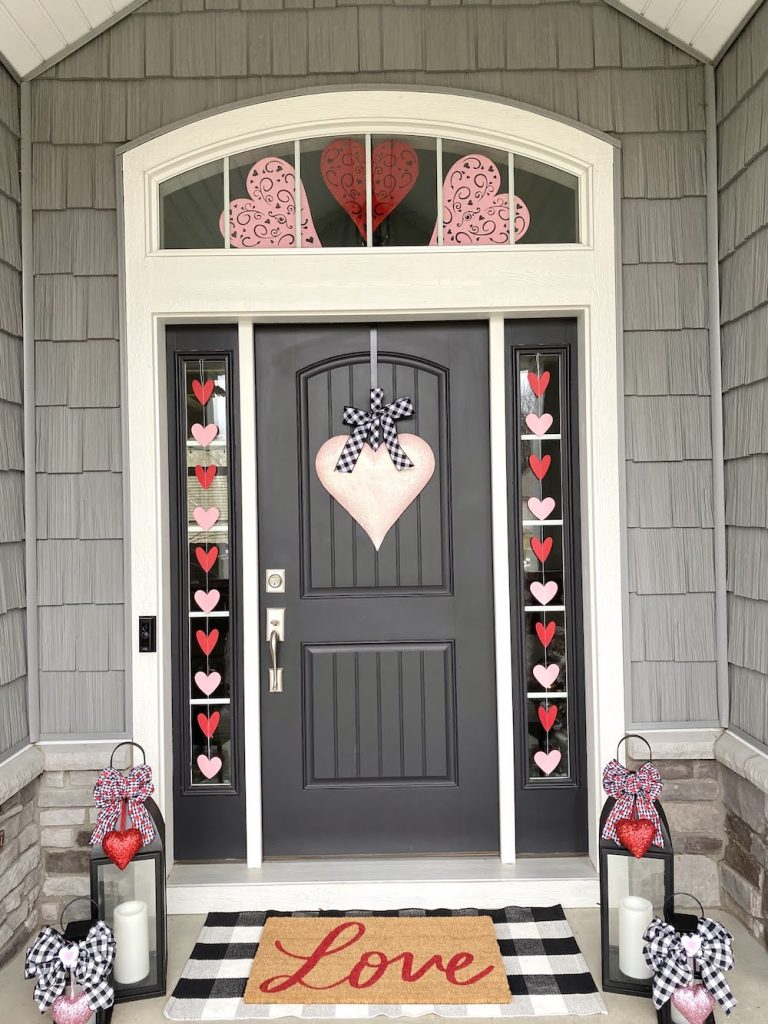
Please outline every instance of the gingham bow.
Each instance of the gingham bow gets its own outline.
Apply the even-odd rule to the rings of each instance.
[[[346,442],[336,466],[337,471],[351,474],[366,441],[375,452],[383,441],[386,446],[393,463],[398,470],[413,468],[413,463],[398,442],[396,421],[413,416],[415,408],[411,397],[400,398],[387,405],[383,405],[384,389],[377,387],[370,390],[370,412],[348,406],[344,408],[343,422],[354,428]]]
[[[123,801],[127,801],[127,808],[133,826],[139,830],[142,836],[144,845],[151,843],[154,837],[154,825],[143,803],[154,791],[151,768],[145,763],[132,768],[125,776],[115,768],[105,768],[99,774],[94,791],[94,800],[99,812],[96,827],[89,842],[93,845],[102,843],[108,832],[117,828]]]
[[[85,939],[78,943],[67,942],[59,931],[49,926],[44,926],[34,943],[27,951],[25,965],[25,975],[26,979],[37,978],[33,996],[41,1012],[45,1012],[64,991],[71,974],[87,995],[89,1004],[94,1011],[111,1007],[114,1001],[114,991],[109,982],[109,973],[114,958],[116,945],[112,932],[103,921],[97,921],[90,929]],[[64,951],[66,961],[68,951],[73,958],[77,949],[77,958],[72,967],[65,966],[59,954]]]
[[[658,847],[663,847],[663,839],[660,820],[655,803],[662,791],[663,785],[659,772],[651,762],[647,762],[636,772],[630,771],[614,758],[606,766],[603,773],[603,788],[607,795],[614,797],[616,801],[609,814],[603,830],[602,837],[620,844],[616,831],[616,823],[621,820],[631,818],[635,809],[637,818],[646,819],[655,825],[655,834],[652,842]]]
[[[644,935],[643,955],[649,968],[654,972],[652,999],[655,1006],[658,1010],[668,1001],[679,987],[693,982],[694,974],[680,935],[672,925],[655,916]],[[695,963],[700,967],[702,980],[705,986],[728,1015],[736,1003],[722,972],[733,967],[732,935],[720,924],[709,918],[703,917],[698,920],[696,934],[701,940],[700,948],[694,955]]]

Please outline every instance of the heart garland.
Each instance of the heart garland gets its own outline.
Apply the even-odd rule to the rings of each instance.
[[[293,168],[281,161],[265,159],[254,164],[249,174],[247,184],[252,200],[238,200],[230,204],[230,237],[232,244],[241,247],[260,245],[279,246],[293,244],[292,225],[295,206],[288,192],[294,181]],[[221,682],[221,674],[210,670],[209,660],[220,638],[219,629],[209,629],[208,617],[218,607],[222,593],[210,585],[210,575],[220,552],[216,545],[209,546],[208,534],[221,519],[221,510],[212,504],[207,506],[197,505],[192,510],[193,521],[205,535],[205,547],[195,546],[195,560],[206,575],[205,586],[194,591],[194,602],[206,618],[206,627],[195,631],[195,642],[206,659],[206,671],[196,671],[194,678],[195,685],[209,700]],[[207,753],[198,755],[196,763],[203,777],[210,781],[220,772],[223,765],[221,758],[212,755],[211,740],[221,720],[221,713],[217,710],[211,713],[209,704],[205,713],[200,712],[195,719],[207,743]],[[200,424],[195,422],[189,431],[208,456],[208,464],[195,466],[195,476],[203,491],[208,491],[217,473],[217,466],[210,461],[209,446],[218,434],[216,423]],[[214,391],[214,381],[192,380],[192,391],[207,417],[206,407]],[[303,226],[302,244],[313,245],[314,229],[310,216]]]

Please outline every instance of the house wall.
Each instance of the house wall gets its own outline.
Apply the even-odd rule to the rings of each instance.
[[[20,101],[18,84],[0,64],[0,760],[22,746],[28,739],[25,619],[26,594],[24,536],[23,371],[20,200]]]
[[[751,738],[768,745],[768,505],[765,499],[768,485],[768,7],[764,3],[717,67],[722,353],[727,544],[728,648],[732,725]]]
[[[702,68],[685,54],[598,0],[396,3],[384,0],[202,0],[152,0],[32,83],[36,310],[38,526],[41,725],[44,736],[114,734],[125,728],[122,699],[124,682],[121,468],[115,146],[222,104],[321,86],[384,83],[469,90],[529,103],[617,136],[623,144],[622,203],[631,670],[628,717],[634,724],[716,722],[713,544],[705,246],[704,91]]]

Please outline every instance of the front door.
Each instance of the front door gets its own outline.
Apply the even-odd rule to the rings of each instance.
[[[315,469],[315,455],[328,438],[350,432],[341,420],[346,405],[368,410],[371,381],[370,325],[257,327],[255,331],[259,549],[262,601],[259,628],[262,644],[261,719],[264,855],[269,856],[490,853],[498,850],[498,784],[490,510],[488,330],[483,322],[378,325],[377,381],[387,402],[411,396],[416,415],[397,424],[400,432],[420,435],[434,451],[436,472],[388,533],[377,552],[368,535],[323,487]],[[270,692],[267,612],[283,608],[284,640],[277,647],[283,692]],[[269,569],[283,571],[286,589],[274,593],[267,578]]]

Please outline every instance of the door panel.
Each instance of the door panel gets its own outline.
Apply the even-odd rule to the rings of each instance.
[[[487,326],[479,323],[379,326],[378,379],[387,401],[410,394],[416,403],[416,417],[398,424],[401,433],[416,432],[430,443],[436,457],[436,474],[376,551],[368,537],[320,485],[314,470],[315,452],[328,437],[348,433],[341,420],[345,404],[368,408],[370,379],[368,326],[259,328],[255,331],[260,565],[286,569],[286,593],[264,597],[259,626],[266,655],[265,608],[285,607],[285,641],[278,652],[284,675],[284,692],[269,694],[266,663],[261,681],[264,849],[267,856],[488,852],[499,849],[491,553]]]

